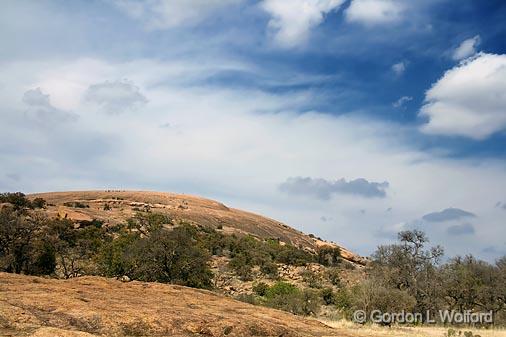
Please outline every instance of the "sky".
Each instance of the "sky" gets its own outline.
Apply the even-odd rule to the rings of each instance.
[[[491,262],[506,253],[506,1],[500,0],[250,0],[6,0],[0,4],[0,191],[32,192],[99,189],[157,190],[199,195],[283,221],[293,227],[336,242],[363,255],[370,255],[378,245],[395,242],[398,231],[418,228],[426,232],[433,245],[442,244],[448,256],[472,254]]]

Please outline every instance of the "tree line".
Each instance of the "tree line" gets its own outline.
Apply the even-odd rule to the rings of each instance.
[[[417,230],[399,232],[398,243],[379,247],[372,256],[372,263],[368,266],[365,280],[349,289],[344,289],[339,293],[341,307],[350,314],[355,310],[364,310],[369,314],[373,310],[384,312],[406,312],[421,313],[426,321],[426,313],[436,314],[439,310],[454,310],[460,312],[493,312],[496,324],[504,324],[506,320],[506,257],[502,257],[492,264],[478,259],[471,255],[453,257],[443,263],[443,247],[427,247],[429,240],[424,232]]]

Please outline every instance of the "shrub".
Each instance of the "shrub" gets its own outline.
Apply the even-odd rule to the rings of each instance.
[[[274,263],[270,261],[266,261],[268,262],[263,263],[260,268],[260,271],[267,276],[272,279],[275,279],[279,277],[278,268],[277,264]]]
[[[295,293],[299,291],[297,287],[294,285],[283,281],[279,281],[270,287],[269,288],[266,292],[265,296],[268,298],[273,298],[277,296],[284,295],[290,295]]]
[[[25,194],[24,194],[20,192],[16,192],[12,193],[9,192],[5,193],[1,193],[0,196],[0,203],[9,203],[13,205],[15,210],[21,210],[27,208],[31,208],[32,206],[31,201],[26,198]]]
[[[341,253],[340,248],[336,247],[325,246],[318,249],[317,255],[318,253],[318,263],[319,263],[326,266],[335,266],[341,262]]]
[[[262,282],[254,284],[252,289],[254,293],[255,293],[259,296],[265,296],[269,288],[269,287],[266,283]]]
[[[35,198],[31,203],[33,208],[45,208],[46,206],[46,200],[42,198],[38,197],[39,198]]]
[[[67,207],[80,208],[89,208],[90,206],[80,202],[65,202],[63,205]]]
[[[251,262],[246,254],[239,254],[235,256],[229,261],[229,265],[240,278],[244,281],[248,281],[252,280],[252,267]]]
[[[415,298],[411,296],[405,291],[393,288],[388,288],[371,280],[367,280],[352,288],[351,293],[351,303],[353,308],[357,310],[365,310],[368,314],[373,310],[379,310],[382,312],[399,312],[403,311],[410,312],[415,306],[416,302]]]
[[[318,295],[315,291],[307,289],[301,290],[289,283],[283,282],[277,282],[266,291],[265,298],[265,304],[268,306],[293,313],[299,315],[310,315],[317,314],[320,307],[321,302]]]
[[[334,294],[334,301],[337,308],[345,312],[347,312],[351,309],[352,305],[352,301],[351,294],[349,290],[345,288],[342,288],[337,290]]]
[[[341,285],[340,271],[339,269],[335,267],[330,267],[332,268],[327,269],[326,274],[327,279],[329,280],[331,284],[337,287],[340,287]]]
[[[305,269],[302,273],[301,275],[303,279],[303,280],[309,287],[314,288],[321,288],[322,286],[322,279],[320,275],[310,270]]]
[[[320,290],[320,296],[322,299],[325,305],[327,305],[336,304],[336,297],[334,292],[332,288],[328,288],[328,287]]]
[[[286,245],[284,246],[280,246],[280,252],[277,254],[276,259],[279,262],[290,265],[302,266],[315,261],[314,256],[310,253],[303,250],[290,245]]]

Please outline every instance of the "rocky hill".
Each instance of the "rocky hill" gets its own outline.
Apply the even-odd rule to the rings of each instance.
[[[286,243],[312,251],[322,246],[340,247],[342,258],[359,266],[365,264],[365,259],[338,245],[303,233],[277,221],[252,213],[228,207],[219,202],[199,197],[181,194],[158,192],[136,191],[75,191],[71,192],[61,192],[41,193],[29,195],[30,199],[41,198],[46,200],[48,204],[47,211],[49,215],[69,218],[75,220],[91,220],[96,219],[112,225],[124,222],[138,211],[149,211],[167,214],[175,221],[184,221],[221,229],[224,233],[249,234],[263,239],[274,238]]]
[[[208,291],[157,283],[125,282],[99,277],[83,277],[66,280],[58,280],[4,273],[0,273],[0,336],[66,336],[70,337],[113,336],[284,336],[288,337],[321,336],[348,336],[341,331],[333,329],[317,321],[296,316],[281,311],[252,305],[234,300]]]

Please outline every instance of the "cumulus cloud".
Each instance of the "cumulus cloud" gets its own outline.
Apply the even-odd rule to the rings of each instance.
[[[392,102],[393,107],[398,108],[402,107],[407,103],[413,100],[413,97],[407,96],[402,96],[402,97],[398,99],[398,100],[393,103]]]
[[[455,225],[451,226],[447,228],[447,234],[450,235],[455,236],[466,235],[470,235],[475,234],[475,229],[473,225],[469,223],[463,223],[465,224]]]
[[[57,108],[52,105],[50,101],[50,95],[43,92],[40,87],[35,89],[31,89],[27,91],[23,94],[22,100],[28,107],[28,115],[37,119],[38,121],[46,123],[61,122],[75,121],[78,117],[76,114],[66,111]]]
[[[461,209],[455,208],[448,208],[439,212],[435,212],[424,215],[422,219],[429,222],[442,222],[462,219],[463,218],[467,218],[471,217],[472,218],[476,217],[476,215],[470,212]]]
[[[180,26],[187,26],[199,23],[220,9],[232,5],[242,2],[244,0],[150,0],[146,1],[130,0],[110,0],[114,5],[132,18],[141,21],[148,29],[159,30],[168,29]]]
[[[394,64],[391,68],[394,73],[398,76],[400,76],[405,72],[406,68],[407,67],[405,62],[401,62]]]
[[[470,57],[476,54],[477,50],[476,49],[479,44],[480,44],[481,40],[479,35],[477,35],[472,38],[464,40],[454,51],[452,57],[454,60],[459,61],[466,58]]]
[[[495,133],[506,129],[506,55],[498,55],[481,53],[474,58],[465,61],[449,71],[427,91],[424,104],[420,112],[420,116],[427,118],[428,122],[422,126],[421,130],[426,133],[434,134],[464,136],[478,140],[484,139]]]
[[[360,23],[366,25],[372,25],[387,24],[397,22],[402,19],[402,15],[405,10],[403,2],[395,0],[353,0],[348,8],[346,9],[345,14],[347,21]]]
[[[108,81],[90,85],[85,94],[85,100],[98,105],[104,111],[110,114],[119,114],[126,111],[135,109],[148,102],[145,96],[141,93],[139,88],[132,83],[127,81],[119,81],[111,82]]]
[[[382,198],[386,197],[386,190],[389,186],[389,182],[376,183],[378,182],[370,182],[363,178],[347,181],[343,178],[336,181],[330,181],[325,179],[319,178],[314,179],[309,177],[293,177],[288,179],[279,187],[282,192],[290,194],[309,195],[314,196],[322,200],[329,200],[333,194],[346,194],[359,196],[367,198]]]
[[[341,5],[346,1],[342,0],[292,0],[288,1],[284,0],[263,0],[261,7],[270,14],[269,28],[272,32],[275,40],[280,46],[290,48],[298,45],[306,41],[312,29],[322,23],[328,13],[339,9]]]

